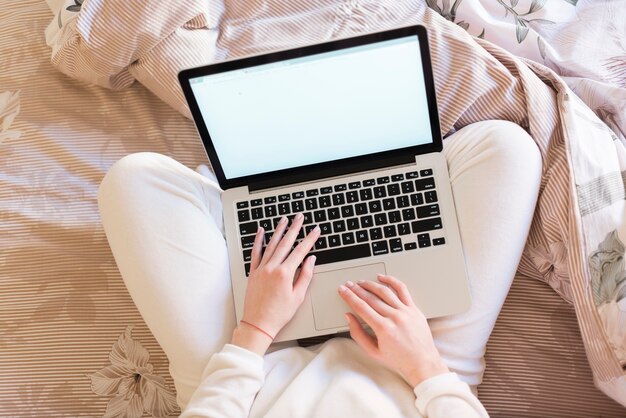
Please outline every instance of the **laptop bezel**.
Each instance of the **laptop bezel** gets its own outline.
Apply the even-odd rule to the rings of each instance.
[[[225,61],[200,67],[185,69],[178,74],[179,81],[196,126],[221,188],[225,190],[248,185],[250,190],[257,190],[316,180],[414,162],[416,155],[442,151],[442,142],[430,54],[426,29],[420,25],[401,28],[286,50]],[[392,150],[268,172],[229,179],[225,175],[221,164],[191,87],[190,80],[199,77],[302,57],[400,38],[415,35],[419,43],[432,138],[432,143],[419,145]]]

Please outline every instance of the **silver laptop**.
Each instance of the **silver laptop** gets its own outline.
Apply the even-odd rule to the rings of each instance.
[[[415,301],[428,318],[462,312],[470,307],[470,296],[454,204],[441,139],[426,31],[423,26],[414,26],[235,60],[181,71],[179,79],[201,137],[223,192],[224,221],[237,319],[241,319],[254,234],[261,225],[268,241],[280,217],[303,212],[305,219],[299,240],[317,224],[323,232],[311,253],[317,256],[315,275],[303,306],[275,340],[281,341],[347,331],[344,315],[348,308],[338,295],[337,286],[348,280],[376,280],[376,273],[390,274],[406,282]]]

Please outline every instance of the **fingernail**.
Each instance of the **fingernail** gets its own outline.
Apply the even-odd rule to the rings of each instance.
[[[295,218],[299,220],[303,218],[303,214],[302,213],[298,213]]]
[[[339,292],[342,293],[346,291],[347,291],[347,289],[344,285],[340,285],[338,288]]]
[[[310,256],[309,261],[309,263],[314,264],[316,260],[316,256]]]
[[[348,281],[344,284],[348,287],[350,287],[354,286],[354,283],[352,281]]]
[[[258,227],[257,232],[257,234],[259,234],[263,232],[263,228],[262,227]]]
[[[281,224],[283,224],[287,222],[287,218],[288,217],[285,216],[281,217],[281,218],[279,222]]]
[[[320,228],[321,227],[317,226],[312,230],[316,232],[320,232]]]
[[[365,283],[365,280],[359,280],[358,279],[357,284],[360,284],[358,285]]]

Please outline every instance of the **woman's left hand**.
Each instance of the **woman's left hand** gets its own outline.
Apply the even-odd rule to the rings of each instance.
[[[303,263],[297,278],[295,276],[296,271],[321,234],[319,227],[314,228],[292,251],[292,247],[303,224],[303,215],[298,213],[293,220],[291,227],[287,228],[287,218],[283,217],[277,226],[263,254],[262,249],[264,231],[261,227],[257,232],[251,255],[251,266],[244,304],[243,320],[234,331],[232,343],[257,353],[263,355],[276,335],[292,318],[304,300],[308,288],[313,276],[315,257],[311,256]]]

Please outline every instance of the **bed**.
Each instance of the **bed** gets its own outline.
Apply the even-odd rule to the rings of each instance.
[[[372,15],[382,28],[405,8],[387,2],[349,1],[292,2],[288,8],[272,1],[190,1],[185,9],[166,4],[153,12],[179,16],[186,25],[169,28],[189,45],[207,44],[192,57],[174,55],[164,42],[137,41],[137,49],[145,48],[144,60],[129,54],[130,66],[108,60],[106,72],[90,67],[89,57],[76,48],[68,50],[68,28],[75,24],[83,37],[92,29],[76,19],[89,6],[95,10],[105,3],[97,0],[28,0],[4,4],[0,16],[0,317],[0,416],[126,417],[123,403],[115,403],[125,384],[142,375],[150,375],[151,387],[165,401],[161,409],[145,405],[144,416],[177,416],[167,360],[136,309],[123,284],[100,225],[96,199],[98,184],[111,163],[127,154],[146,150],[170,155],[191,168],[207,162],[202,145],[174,87],[165,86],[162,76],[173,71],[168,61],[212,60],[337,37],[341,33],[371,30]],[[452,33],[465,30],[494,55],[512,53],[547,82],[554,75],[587,105],[577,118],[605,133],[611,143],[591,145],[571,142],[568,151],[574,168],[612,167],[602,176],[578,181],[584,170],[573,172],[571,209],[581,215],[579,228],[564,232],[576,242],[581,253],[573,255],[569,242],[534,252],[526,252],[486,350],[486,375],[478,393],[492,417],[626,417],[626,382],[618,371],[626,341],[619,288],[605,300],[604,287],[596,288],[597,310],[590,308],[584,292],[596,282],[575,282],[573,262],[584,258],[587,277],[603,276],[607,266],[614,270],[616,286],[621,284],[623,249],[624,155],[626,124],[626,1],[553,0],[443,1],[408,1],[405,9],[430,7],[423,13],[437,25]],[[127,355],[131,345],[150,357],[139,363]],[[291,36],[303,22],[309,26],[297,42]],[[111,366],[125,364],[122,374],[111,373]],[[166,51],[168,60],[159,59]]]

